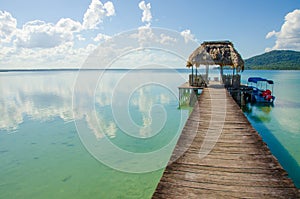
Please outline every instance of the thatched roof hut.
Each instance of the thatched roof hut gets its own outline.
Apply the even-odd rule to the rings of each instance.
[[[187,67],[195,66],[198,67],[201,65],[218,65],[222,67],[225,66],[231,66],[237,70],[238,71],[243,71],[244,69],[244,62],[241,56],[234,47],[231,41],[210,41],[208,42],[204,42],[190,55],[188,60],[187,63]]]

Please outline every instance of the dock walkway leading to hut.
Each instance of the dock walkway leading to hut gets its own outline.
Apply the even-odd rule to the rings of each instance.
[[[258,133],[251,125],[238,106],[221,84],[213,83],[209,87],[204,89],[197,102],[194,107],[194,109],[187,121],[170,160],[170,165],[166,168],[153,196],[153,198],[300,198],[299,190],[295,186],[277,160],[272,154]],[[183,155],[176,160],[173,158],[184,151]]]

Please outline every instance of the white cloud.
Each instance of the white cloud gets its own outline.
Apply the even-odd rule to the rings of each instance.
[[[16,31],[17,21],[9,12],[4,11],[0,11],[0,43],[4,42],[7,43],[11,41],[11,39],[15,32]]]
[[[281,28],[282,29],[278,32],[274,31],[274,30],[270,32],[266,35],[266,39],[268,39],[275,36],[276,40],[275,45],[271,48],[266,48],[266,51],[281,49],[300,50],[300,10],[296,9],[285,16],[285,21]]]
[[[81,66],[88,55],[96,49],[97,45],[90,44],[84,47],[80,48],[74,48],[73,42],[68,42],[58,46],[51,48],[41,48],[39,49],[7,47],[0,48],[0,55],[4,57],[1,61],[0,67],[4,68],[8,67],[12,69],[23,68],[71,68],[77,68]]]
[[[161,41],[160,40],[161,44],[169,44],[176,43],[176,38],[173,38],[167,35],[163,34],[160,35]]]
[[[102,42],[106,41],[112,37],[107,35],[100,33],[93,39],[95,42]]]
[[[152,31],[151,27],[147,26],[142,26],[138,28],[138,33],[137,35],[133,35],[133,36],[137,36],[140,46],[140,47],[144,48],[143,47],[151,46],[153,41],[155,40],[155,36]]]
[[[142,16],[142,22],[146,22],[148,25],[149,27],[152,19],[151,9],[151,5],[150,3],[146,4],[145,1],[141,1],[139,4],[139,8],[143,11]]]
[[[54,68],[79,67],[87,56],[97,47],[93,44],[86,45],[86,43],[94,41],[89,39],[89,42],[85,36],[90,34],[90,30],[96,29],[99,24],[103,22],[104,18],[115,15],[115,11],[113,3],[109,1],[104,4],[97,0],[92,0],[88,8],[84,14],[82,23],[73,20],[69,18],[62,18],[56,23],[50,23],[39,20],[30,21],[24,24],[21,28],[17,28],[17,20],[8,12],[4,11],[0,11],[0,54],[3,58],[0,64],[0,67],[9,68],[33,68],[37,67],[42,68]],[[104,41],[108,39],[109,35],[99,34],[94,39],[97,41]],[[74,42],[83,41],[80,45],[85,44],[86,46],[79,47]],[[5,45],[1,45],[1,43],[6,43]]]
[[[86,29],[96,29],[99,24],[103,22],[104,17],[107,17],[115,15],[115,12],[113,3],[109,1],[104,4],[101,1],[97,0],[92,0],[91,4],[90,4],[88,9],[84,15],[83,22],[83,28]]]
[[[181,33],[180,31],[181,36],[185,37],[184,38],[186,44],[188,41],[194,41],[195,40],[195,36],[191,33],[191,30],[187,29],[185,31],[184,29]]]
[[[109,2],[106,2],[103,6],[106,11],[106,16],[114,16],[115,15],[115,11],[114,6],[112,2],[108,1]]]
[[[272,49],[268,47],[265,49],[265,52],[269,52],[273,50]]]
[[[13,47],[8,47],[4,46],[0,48],[0,56],[4,58],[4,59],[8,58],[5,56],[10,55],[15,52],[15,48]],[[2,60],[3,62],[3,59]]]
[[[76,38],[80,41],[85,41],[87,39],[83,37],[83,36],[79,34],[75,36],[77,37]]]
[[[73,42],[73,30],[78,31],[80,26],[78,26],[78,22],[75,22],[69,19],[67,20],[62,19],[55,25],[51,23],[47,23],[43,21],[35,20],[36,21],[31,21],[23,25],[22,29],[18,30],[14,42],[17,47],[30,48],[52,48],[63,44],[67,42]]]
[[[266,35],[266,39],[268,39],[274,36],[276,36],[276,34],[275,30],[274,30],[270,32]]]
[[[81,30],[81,23],[76,21],[71,20],[73,19],[67,18],[63,18],[61,19],[57,22],[56,27],[57,28],[61,29],[61,31],[78,32]]]
[[[110,1],[103,4],[98,0],[92,0],[92,1],[84,15],[83,22],[82,24],[69,18],[63,18],[59,20],[56,24],[48,23],[38,20],[31,21],[26,23],[22,28],[17,30],[16,38],[13,43],[18,47],[29,48],[51,48],[62,45],[68,42],[74,42],[74,33],[78,33],[83,30],[90,29],[96,29],[98,24],[102,23],[104,17],[111,16],[115,14],[114,5]],[[83,41],[86,39],[82,37],[83,36],[78,34],[76,37],[79,41]]]

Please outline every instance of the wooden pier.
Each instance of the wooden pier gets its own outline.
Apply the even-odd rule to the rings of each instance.
[[[223,86],[217,83],[210,83],[209,87],[203,89],[203,91],[194,107],[193,111],[188,119],[172,155],[169,166],[167,166],[152,198],[300,198],[299,190],[295,186],[292,181],[265,144],[259,134],[251,125],[239,107],[228,93]],[[184,153],[177,160],[176,158],[180,153]]]

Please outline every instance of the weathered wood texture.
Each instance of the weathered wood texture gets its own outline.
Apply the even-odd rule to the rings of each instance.
[[[299,190],[295,186],[284,170],[270,151],[258,133],[251,125],[238,106],[222,86],[217,84],[211,84],[209,88],[205,88],[186,123],[169,163],[152,198],[300,198]],[[174,158],[180,153],[184,153],[177,159]]]

